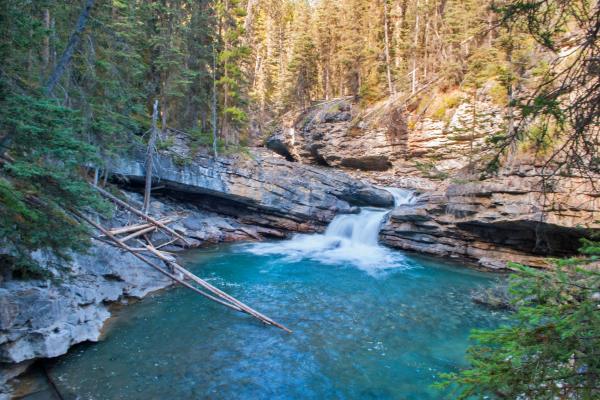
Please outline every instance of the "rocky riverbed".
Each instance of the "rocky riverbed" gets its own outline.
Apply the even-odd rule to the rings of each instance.
[[[357,206],[366,205],[388,207],[393,204],[393,196],[388,192],[338,172],[325,171],[321,168],[290,163],[277,156],[270,156],[259,150],[250,158],[244,157],[213,160],[208,157],[198,157],[191,166],[177,165],[166,155],[158,160],[157,181],[164,189],[155,191],[156,200],[151,203],[151,215],[157,218],[178,214],[180,219],[170,226],[186,238],[194,247],[223,242],[259,240],[284,237],[291,232],[311,232],[323,230],[336,214],[357,212]],[[53,274],[51,279],[35,281],[5,280],[0,287],[0,388],[9,379],[23,372],[35,359],[55,357],[66,353],[71,346],[80,342],[98,340],[105,322],[111,315],[111,304],[124,303],[170,285],[170,281],[131,255],[96,239],[87,254],[73,254],[70,261],[59,260],[50,254],[38,254],[36,259]],[[112,171],[114,179],[130,189],[143,180],[143,164],[135,160],[119,160]],[[130,212],[119,211],[112,219],[102,222],[106,227],[118,227],[137,220]],[[133,192],[123,192],[129,202],[140,207],[141,195]],[[167,250],[176,251],[183,249],[174,243]],[[161,242],[160,233],[152,239]]]

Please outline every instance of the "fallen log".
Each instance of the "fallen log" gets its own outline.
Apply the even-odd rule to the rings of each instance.
[[[74,210],[70,210],[74,215],[82,219],[100,231],[114,243],[118,247],[129,252],[134,256],[164,275],[168,277],[182,285],[211,300],[238,311],[243,312],[240,308],[232,304],[230,304],[207,293],[191,285],[166,271],[143,256],[139,254],[134,250],[125,244],[121,242],[114,236],[110,234],[110,232],[86,217],[82,214]]]
[[[111,234],[116,235],[132,232],[152,226],[154,225],[150,223],[144,224],[131,225],[118,228],[110,229]],[[165,225],[177,220],[173,217],[167,217],[157,220]]]
[[[122,241],[124,243],[134,238],[144,235],[157,229],[155,226],[151,226],[144,229],[142,229],[127,236],[118,240]]]
[[[174,243],[178,239],[174,239],[172,240],[171,240],[167,242],[161,244],[157,246],[156,245],[156,249],[160,249],[164,247]]]
[[[167,257],[150,245],[146,245],[149,251],[157,257],[167,263],[174,268],[174,270],[181,272],[185,276],[206,289],[214,293],[241,308],[245,312],[266,323],[277,327],[289,333],[293,332],[281,324],[280,324],[272,320],[268,317],[260,313],[243,303],[193,274],[186,269],[182,267],[174,261],[173,257]]]
[[[151,253],[171,267],[202,287],[218,297],[213,296],[201,290],[170,273],[152,262],[141,255],[103,227],[75,210],[71,210],[72,213],[100,231],[117,246],[125,250],[171,279],[218,303],[241,312],[248,314],[266,324],[277,327],[289,333],[293,332],[286,327],[276,322],[255,310],[205,281],[195,275],[175,262],[172,257],[168,257],[160,251],[156,250],[152,244],[145,245],[146,249]]]
[[[145,219],[154,225],[180,239],[189,246],[192,244],[182,236],[164,224],[157,220],[145,214],[141,211],[133,207],[124,201],[119,199],[100,187],[96,187],[92,186],[101,194],[113,202],[123,207],[141,217]]]

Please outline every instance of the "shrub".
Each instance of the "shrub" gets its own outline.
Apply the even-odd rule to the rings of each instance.
[[[452,399],[489,398],[528,399],[575,399],[590,400],[600,398],[600,358],[598,352],[600,348],[600,273],[597,262],[600,258],[600,243],[583,240],[582,257],[554,261],[555,268],[551,270],[537,270],[517,264],[509,264],[515,271],[510,280],[510,293],[513,305],[517,310],[512,319],[512,324],[493,330],[476,330],[471,334],[475,344],[469,348],[467,357],[472,367],[457,373],[444,374],[438,388],[451,388]]]

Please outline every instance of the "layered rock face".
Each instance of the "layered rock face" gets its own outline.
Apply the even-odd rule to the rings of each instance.
[[[161,155],[156,161],[155,183],[193,202],[226,215],[235,216],[239,221],[285,231],[313,231],[322,229],[336,214],[356,212],[355,206],[367,205],[390,208],[393,204],[392,194],[340,172],[289,162],[267,151],[255,150],[250,157],[242,156],[226,159],[215,159],[209,156],[198,156],[188,165],[177,165],[171,157]],[[144,165],[141,159],[115,162],[113,173],[134,182],[143,182],[145,176]]]
[[[457,171],[465,167],[474,159],[480,157],[487,147],[484,139],[499,132],[504,124],[502,108],[496,105],[488,95],[484,88],[478,95],[478,101],[467,101],[446,112],[447,115],[438,120],[428,117],[411,114],[405,107],[388,100],[364,110],[346,100],[331,101],[298,115],[288,116],[278,131],[266,141],[266,146],[292,161],[367,171],[396,171],[399,177],[408,174],[435,175]]]
[[[352,104],[343,100],[332,102],[294,117],[281,127],[277,133],[267,140],[267,147],[287,158],[288,160],[327,166],[380,171],[389,169],[401,149],[389,138],[385,128],[370,130],[368,136],[352,123]]]
[[[507,175],[485,181],[450,185],[446,188],[424,194],[416,207],[405,207],[394,209],[381,232],[381,240],[388,245],[396,248],[461,259],[485,267],[495,269],[505,268],[507,262],[519,262],[527,265],[543,267],[548,265],[547,256],[570,256],[578,250],[580,238],[600,229],[600,195],[586,178],[559,179],[552,187],[543,188],[542,183],[534,168],[527,167],[518,174]]]
[[[481,181],[468,173],[469,167],[492,154],[487,139],[505,131],[504,109],[493,102],[491,86],[487,85],[478,92],[475,100],[463,93],[449,93],[445,99],[422,99],[418,105],[405,104],[402,109],[393,98],[363,110],[345,100],[327,102],[289,120],[265,143],[268,147],[291,160],[301,163],[320,164],[342,168],[349,174],[383,186],[412,188],[423,194],[419,206],[396,209],[383,228],[381,238],[384,243],[397,248],[457,258],[489,268],[504,268],[508,260],[543,267],[545,256],[563,256],[573,254],[579,246],[578,238],[589,233],[585,228],[598,229],[598,194],[585,178],[564,176],[555,185],[542,187],[539,168],[534,160],[524,160],[511,170],[501,171],[498,177]]]

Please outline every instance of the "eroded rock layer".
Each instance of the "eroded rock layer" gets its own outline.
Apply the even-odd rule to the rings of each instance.
[[[392,247],[436,255],[463,259],[487,268],[500,269],[506,267],[507,262],[518,262],[534,266],[548,266],[546,256],[560,257],[574,254],[579,247],[579,239],[599,229],[600,196],[587,178],[575,177],[558,180],[551,188],[545,187],[533,168],[518,174],[503,176],[481,182],[468,182],[450,185],[442,189],[424,194],[417,206],[397,208],[391,214],[381,232],[381,240]]]
[[[249,156],[215,159],[209,156],[197,156],[191,163],[182,165],[175,163],[171,157],[161,156],[156,160],[155,177],[156,184],[180,195],[186,195],[200,204],[217,210],[222,213],[240,218],[245,222],[291,231],[311,231],[322,229],[337,213],[351,213],[356,211],[355,206],[369,205],[379,207],[391,207],[394,199],[390,193],[340,172],[318,167],[289,162],[267,151],[256,150]],[[124,177],[133,182],[143,182],[145,175],[144,165],[141,159],[116,162],[113,169],[114,174]]]

